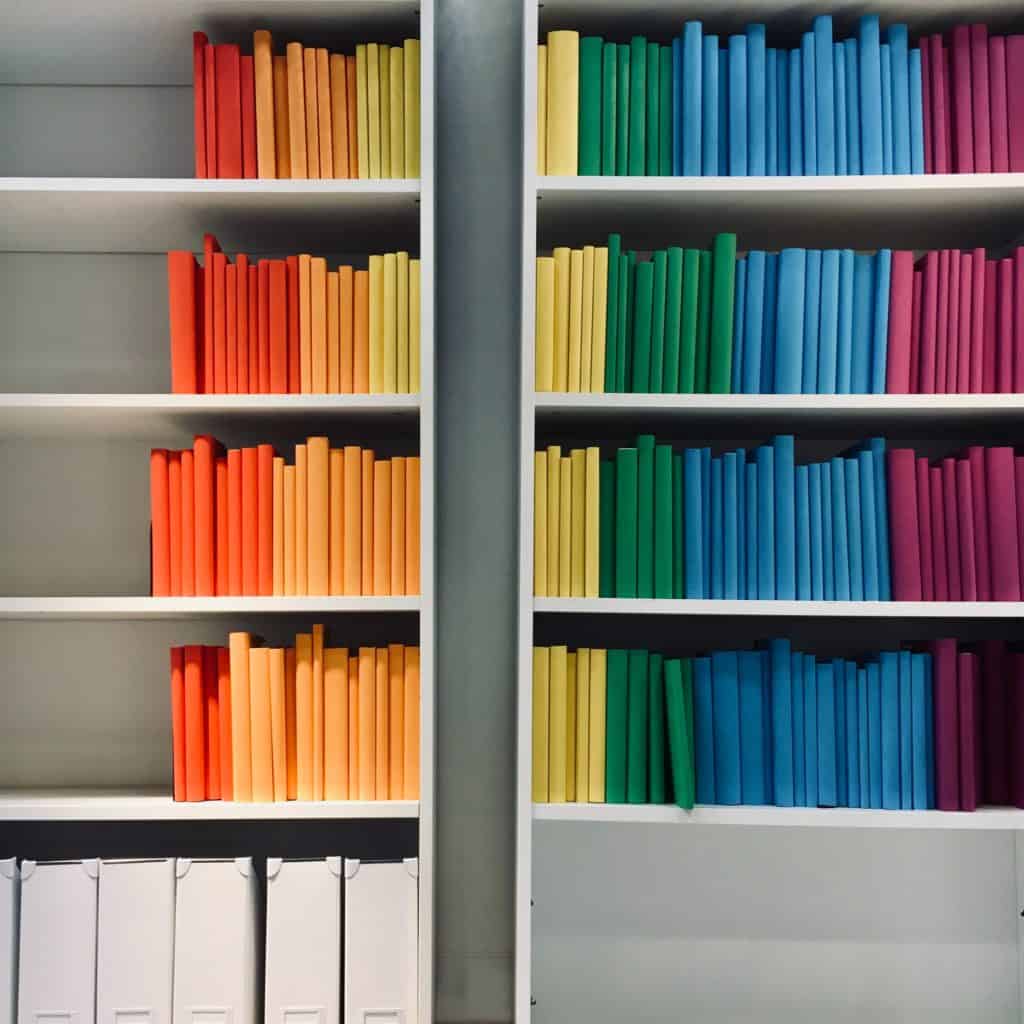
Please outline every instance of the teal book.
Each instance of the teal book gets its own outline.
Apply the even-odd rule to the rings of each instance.
[[[615,597],[615,463],[611,460],[600,460],[599,539],[599,596],[603,598]]]
[[[735,805],[742,803],[741,786],[741,746],[739,692],[739,656],[737,651],[722,651],[711,654],[713,689],[713,723],[715,798],[717,803]]]
[[[601,171],[601,109],[602,89],[603,39],[596,36],[586,36],[581,38],[579,46],[578,163],[578,175],[599,175]]]
[[[673,488],[673,453],[671,445],[657,445],[655,449],[654,484],[654,597],[668,599],[673,597],[674,582],[673,578],[675,559],[674,555]]]
[[[663,176],[670,176],[672,172],[673,120],[672,84],[673,76],[672,46],[661,46],[660,51],[659,144],[659,168],[657,173]]]
[[[647,46],[646,91],[646,112],[647,116],[646,135],[646,174],[653,176],[658,175],[660,167],[659,145],[660,141],[660,98],[661,94],[660,79],[660,45],[650,41]]]
[[[606,753],[605,776],[605,798],[607,803],[625,803],[627,786],[627,731],[628,709],[628,651],[615,649],[607,651],[606,676],[606,722],[605,731]]]
[[[615,163],[617,176],[629,174],[628,165],[629,135],[630,129],[630,45],[620,43],[617,48],[617,58],[616,91],[617,95],[616,114],[616,140]]]
[[[616,119],[617,97],[617,70],[618,60],[616,43],[604,43],[603,48],[601,111],[601,175],[616,175],[616,152],[617,132]]]
[[[664,664],[664,682],[667,728],[674,802],[684,809],[693,809],[695,793],[692,711],[692,664],[690,660],[669,659]]]
[[[645,393],[649,391],[651,360],[654,276],[654,261],[637,262],[635,276],[633,330],[633,350],[631,384],[630,390],[634,393]]]
[[[636,448],[622,448],[617,451],[615,469],[615,511],[616,515],[615,546],[615,597],[620,598],[637,598],[637,524],[638,506],[637,477],[638,453]]]
[[[680,352],[684,257],[683,250],[678,247],[670,247],[667,251],[663,359],[661,386],[652,390],[668,393],[678,393],[680,389]]]
[[[711,319],[711,297],[712,257],[709,251],[701,250],[699,257],[697,315],[697,332],[695,354],[695,393],[708,393],[709,389],[708,373],[709,359],[709,342]]]
[[[626,393],[627,369],[627,349],[629,341],[628,332],[631,314],[630,303],[630,262],[628,253],[622,253],[619,258],[618,307],[618,325],[616,333],[616,386],[614,390],[619,393]]]
[[[649,768],[648,777],[648,802],[654,804],[663,804],[668,802],[666,761],[667,753],[666,739],[665,696],[662,655],[652,653],[649,658],[648,687],[649,708],[648,755]]]
[[[685,532],[684,509],[684,466],[682,454],[674,454],[673,458],[672,497],[672,538],[673,552],[672,575],[672,597],[678,599],[685,598],[685,584],[684,543]]]
[[[712,260],[711,303],[708,371],[708,392],[714,394],[730,393],[731,375],[737,239],[735,233],[722,233],[715,237]]]
[[[627,733],[627,803],[646,803],[648,799],[648,727],[649,705],[649,653],[645,650],[629,650]]]
[[[658,393],[663,390],[662,383],[664,370],[667,273],[667,252],[662,250],[653,253],[652,259],[654,271],[651,328],[649,383],[646,390],[652,393]]]
[[[637,490],[638,494],[637,513],[637,598],[652,598],[654,594],[654,457],[655,439],[652,434],[637,436]]]
[[[645,174],[646,165],[647,49],[646,37],[634,36],[630,43],[629,94],[629,103],[628,174],[632,176],[641,176]]]
[[[680,328],[679,381],[677,391],[688,394],[696,392],[696,354],[698,331],[698,304],[700,261],[700,251],[695,249],[686,249],[683,254],[682,263],[682,286],[680,316]]]
[[[605,389],[607,393],[617,392],[617,363],[619,356],[618,334],[619,324],[619,297],[621,245],[621,235],[614,233],[608,237],[608,267],[607,290]]]

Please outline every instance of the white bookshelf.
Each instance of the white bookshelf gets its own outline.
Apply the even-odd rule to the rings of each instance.
[[[84,11],[71,0],[9,5],[0,52],[0,305],[6,312],[0,378],[0,466],[8,483],[0,509],[0,642],[5,652],[5,708],[0,725],[0,822],[20,827],[61,823],[97,829],[96,847],[134,855],[131,822],[181,823],[183,842],[190,822],[245,822],[247,828],[339,822],[339,836],[397,837],[394,855],[419,859],[419,1021],[433,1016],[435,737],[434,1],[424,0],[99,0]],[[149,598],[147,465],[149,447],[183,447],[196,432],[211,432],[230,446],[268,440],[285,447],[313,433],[326,433],[334,443],[363,443],[386,455],[419,453],[421,460],[421,595],[407,597]],[[223,643],[228,630],[250,629],[269,643],[283,643],[314,622],[323,622],[339,644],[417,642],[421,649],[421,788],[419,801],[244,803],[172,801],[167,651],[175,643]],[[166,250],[200,250],[203,232],[215,233],[226,251],[265,254],[305,251],[343,260],[400,247],[421,259],[421,388],[417,395],[170,395]],[[421,39],[421,178],[412,180],[240,181],[193,179],[191,32],[203,29],[213,41],[250,44],[254,28],[270,28],[278,49],[291,39],[350,52],[354,41]]]

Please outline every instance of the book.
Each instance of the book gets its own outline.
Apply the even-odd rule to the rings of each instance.
[[[547,73],[547,173],[554,175],[574,175],[578,172],[579,160],[578,144],[580,36],[578,32],[568,31],[548,32],[547,41],[548,68]]]

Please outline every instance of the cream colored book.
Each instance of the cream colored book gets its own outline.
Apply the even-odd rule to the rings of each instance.
[[[593,246],[585,246],[583,250],[582,285],[582,303],[580,392],[591,392],[593,327],[593,318],[594,306],[593,299],[595,258],[595,250]]]
[[[576,723],[577,703],[576,699],[577,683],[577,665],[578,657],[576,652],[571,652],[567,654],[566,675],[566,802],[576,802]]]
[[[548,543],[547,539],[548,505],[547,489],[548,479],[546,451],[535,452],[534,471],[534,596],[544,597],[548,596]]]
[[[572,542],[573,538],[572,525],[572,474],[571,455],[560,458],[559,475],[559,531],[558,570],[558,597],[572,597]]]
[[[410,317],[409,304],[409,254],[405,252],[397,252],[396,260],[396,392],[402,394],[411,394],[409,366],[409,321]]]
[[[607,321],[607,298],[608,252],[607,246],[595,248],[593,302],[591,374],[589,390],[593,393],[604,393],[605,387]]]
[[[547,80],[548,58],[546,45],[540,44],[537,48],[537,167],[536,173],[542,176],[546,174],[547,156]]]
[[[535,390],[539,392],[551,392],[554,388],[554,342],[555,320],[555,262],[553,257],[538,257],[536,263],[536,289],[535,344]]]
[[[416,39],[405,39],[403,45],[403,59],[405,106],[404,117],[405,145],[405,178],[416,178],[420,177],[420,41]]]
[[[390,140],[390,163],[389,178],[405,178],[405,137],[404,114],[404,49],[396,46],[391,48],[389,59],[389,118]]]
[[[571,486],[571,537],[570,560],[570,597],[583,597],[585,582],[585,526],[586,504],[586,449],[575,449],[570,453],[572,482]]]
[[[420,259],[410,259],[409,264],[409,393],[418,394],[421,389],[421,365],[420,314],[421,304]]]
[[[589,775],[590,755],[589,751],[590,731],[590,649],[581,648],[577,651],[576,662],[576,738],[575,744],[576,756],[576,800],[582,803],[589,802]]]
[[[572,249],[570,259],[569,314],[567,391],[576,393],[580,391],[582,347],[582,304],[583,282],[583,249]]]
[[[390,102],[390,63],[391,47],[381,43],[378,50],[379,72],[380,141],[380,154],[381,178],[390,178],[391,158],[391,144],[390,123],[391,119]]]
[[[552,252],[555,264],[554,301],[553,391],[568,392],[569,360],[570,280],[571,250],[567,247],[558,247]]]
[[[579,32],[564,30],[549,32],[547,36],[547,175],[576,175],[578,171],[579,52]]]
[[[547,468],[548,472],[547,493],[548,518],[547,529],[547,597],[559,597],[560,533],[561,511],[560,492],[561,470],[561,446],[550,446],[547,450]]]
[[[585,453],[584,546],[584,567],[583,596],[587,598],[599,598],[600,546],[600,450],[597,446],[587,448]]]
[[[381,324],[382,334],[383,372],[382,389],[384,393],[393,394],[398,393],[397,378],[397,257],[395,253],[386,253],[383,258],[382,313]]]
[[[590,695],[589,728],[589,801],[593,803],[605,803],[606,723],[606,679],[607,649],[595,649],[590,651],[590,672],[589,681]]]
[[[552,803],[565,803],[567,798],[567,735],[568,723],[567,712],[568,654],[566,646],[552,646],[549,651],[549,785],[548,800]]]
[[[533,647],[533,689],[532,740],[532,801],[541,803],[548,802],[549,786],[549,771],[548,767],[549,749],[549,651],[547,647]]]
[[[357,44],[356,49],[356,112],[358,167],[358,178],[363,179],[371,178],[369,158],[368,59],[366,44]]]
[[[380,70],[380,44],[371,43],[366,46],[367,119],[368,150],[360,149],[360,160],[363,152],[368,152],[369,174],[370,179],[379,179],[381,175],[381,135]]]

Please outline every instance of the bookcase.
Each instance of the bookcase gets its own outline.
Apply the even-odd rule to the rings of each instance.
[[[938,454],[980,441],[1013,444],[1023,427],[1021,396],[544,394],[534,392],[535,257],[557,246],[602,245],[613,230],[640,251],[668,245],[706,246],[717,231],[737,231],[741,249],[795,246],[870,248],[1002,247],[1018,239],[1024,217],[1024,176],[1018,174],[768,178],[544,177],[536,173],[537,45],[551,29],[574,29],[624,43],[637,32],[665,44],[692,18],[721,36],[762,21],[775,45],[792,45],[817,13],[832,13],[838,39],[866,9],[909,24],[912,37],[956,22],[988,21],[996,31],[1014,32],[1024,8],[1013,2],[915,4],[912,0],[783,4],[760,0],[720,5],[681,0],[524,0],[523,117],[523,215],[515,1005],[517,1021],[757,1021],[966,1019],[1005,1022],[1022,1020],[1024,811],[991,807],[973,813],[697,805],[691,813],[669,805],[531,802],[533,645],[636,647],[690,653],[787,636],[803,649],[842,654],[954,636],[967,641],[1014,636],[1024,608],[1020,603],[915,603],[564,598],[533,596],[534,452],[548,445],[630,444],[638,433],[655,432],[661,441],[737,446],[791,432],[812,449],[832,452],[873,433]]]
[[[385,860],[418,857],[418,1003],[421,1021],[433,1018],[435,659],[434,560],[434,0],[163,0],[142,4],[108,0],[82,8],[68,0],[47,0],[8,9],[0,54],[0,297],[4,318],[0,380],[0,460],[6,480],[0,505],[0,639],[6,656],[0,748],[0,845],[8,856],[46,858],[159,856],[331,856]],[[414,597],[150,598],[148,454],[150,447],[187,446],[194,432],[211,433],[231,446],[270,441],[283,448],[312,434],[421,457],[421,595]],[[421,649],[420,800],[387,802],[175,803],[172,799],[168,648],[178,643],[224,643],[229,630],[246,630],[278,645],[320,621],[339,644],[418,643]],[[203,231],[215,233],[226,249],[269,255],[309,251],[336,260],[399,247],[421,258],[421,388],[414,395],[170,395],[166,251],[173,248],[201,251]],[[416,180],[194,180],[191,32],[251,48],[254,28],[336,50],[369,40],[421,39],[421,177]]]

